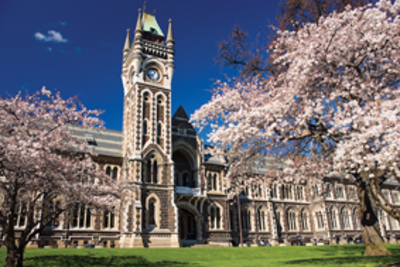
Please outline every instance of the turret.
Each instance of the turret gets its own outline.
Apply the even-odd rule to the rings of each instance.
[[[166,67],[167,67],[168,80],[169,80],[171,86],[173,74],[175,68],[174,61],[174,45],[175,43],[173,35],[172,26],[172,19],[169,19],[169,24],[167,37],[166,44],[168,49],[168,53],[167,58],[168,62]]]

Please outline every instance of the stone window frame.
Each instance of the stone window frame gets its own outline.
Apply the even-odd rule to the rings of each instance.
[[[106,163],[103,167],[104,172],[110,177],[111,177],[112,180],[117,181],[119,179],[119,175],[121,168],[119,165],[107,164]],[[110,171],[110,173],[108,173],[108,172],[108,167]]]
[[[296,231],[298,230],[297,223],[297,215],[295,210],[291,207],[290,207],[286,209],[285,215],[285,219],[287,231]]]
[[[260,205],[257,209],[258,231],[267,232],[269,231],[268,216],[268,210],[266,206],[262,205]]]
[[[305,208],[302,208],[300,212],[300,225],[301,231],[307,232],[311,231],[311,227],[310,220],[311,218],[309,210]]]
[[[70,228],[73,229],[93,229],[94,227],[94,221],[95,217],[90,208],[83,204],[79,205],[76,205],[78,206],[72,208],[71,213],[72,215],[70,219]],[[74,219],[75,221],[75,216],[74,214],[77,207],[78,209],[77,216],[76,221],[77,219],[77,224],[75,227],[73,224]],[[80,224],[82,212],[81,213],[83,207],[84,211],[83,225],[81,226]],[[90,214],[90,216],[89,220],[88,222],[88,214]],[[88,223],[89,222],[89,227],[88,225],[87,227]]]
[[[159,198],[155,193],[151,193],[146,199],[146,203],[145,209],[146,207],[146,214],[145,219],[146,217],[145,223],[145,227],[146,229],[153,228],[160,229],[161,225],[161,213],[160,209],[161,207],[160,203],[161,203]],[[154,199],[155,200],[154,203],[154,217],[155,223],[154,225],[150,225],[149,222],[150,218],[149,209],[150,201]]]
[[[218,203],[213,203],[208,207],[209,229],[212,230],[223,230],[222,221],[222,213],[223,209],[221,205]]]

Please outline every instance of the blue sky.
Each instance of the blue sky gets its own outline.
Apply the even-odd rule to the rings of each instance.
[[[120,77],[121,69],[122,50],[127,28],[134,29],[137,17],[137,10],[143,6],[143,0],[71,0],[67,1],[55,0],[0,0],[0,95],[4,96],[8,93],[14,95],[20,90],[32,93],[44,86],[51,90],[57,89],[64,98],[77,95],[84,105],[91,109],[100,109],[106,111],[101,117],[106,123],[106,128],[122,130],[123,90]],[[216,79],[223,79],[225,73],[233,75],[235,73],[214,63],[218,52],[218,43],[229,35],[235,25],[239,25],[250,33],[250,39],[255,39],[257,33],[261,33],[261,40],[265,40],[263,33],[268,29],[268,25],[275,23],[279,1],[244,0],[148,0],[146,5],[149,12],[156,11],[156,18],[164,33],[167,34],[168,18],[172,18],[175,41],[175,71],[172,88],[172,113],[182,104],[189,115],[211,98],[210,90]]]

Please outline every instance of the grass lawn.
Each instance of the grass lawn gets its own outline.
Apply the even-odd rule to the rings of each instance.
[[[364,245],[333,246],[309,247],[251,247],[241,248],[237,247],[231,248],[201,248],[147,249],[143,248],[137,249],[26,249],[24,266],[39,267],[46,267],[55,266],[59,267],[116,266],[149,266],[153,267],[174,266],[196,266],[200,267],[207,266],[276,266],[357,266],[369,267],[376,266],[390,266],[382,264],[395,263],[400,263],[400,245],[387,245],[394,256],[384,257],[363,257]],[[4,262],[6,250],[0,248],[0,259]]]

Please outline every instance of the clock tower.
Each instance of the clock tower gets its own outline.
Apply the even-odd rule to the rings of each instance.
[[[121,77],[124,91],[123,131],[122,152],[124,159],[124,174],[136,185],[138,190],[132,193],[132,200],[128,201],[121,217],[122,221],[121,227],[122,234],[121,247],[141,247],[145,246],[160,247],[179,247],[177,220],[177,210],[174,199],[174,170],[171,152],[171,87],[174,70],[174,41],[170,19],[166,38],[156,20],[155,15],[139,10],[138,17],[132,43],[129,30],[128,29],[123,52],[122,73]]]

